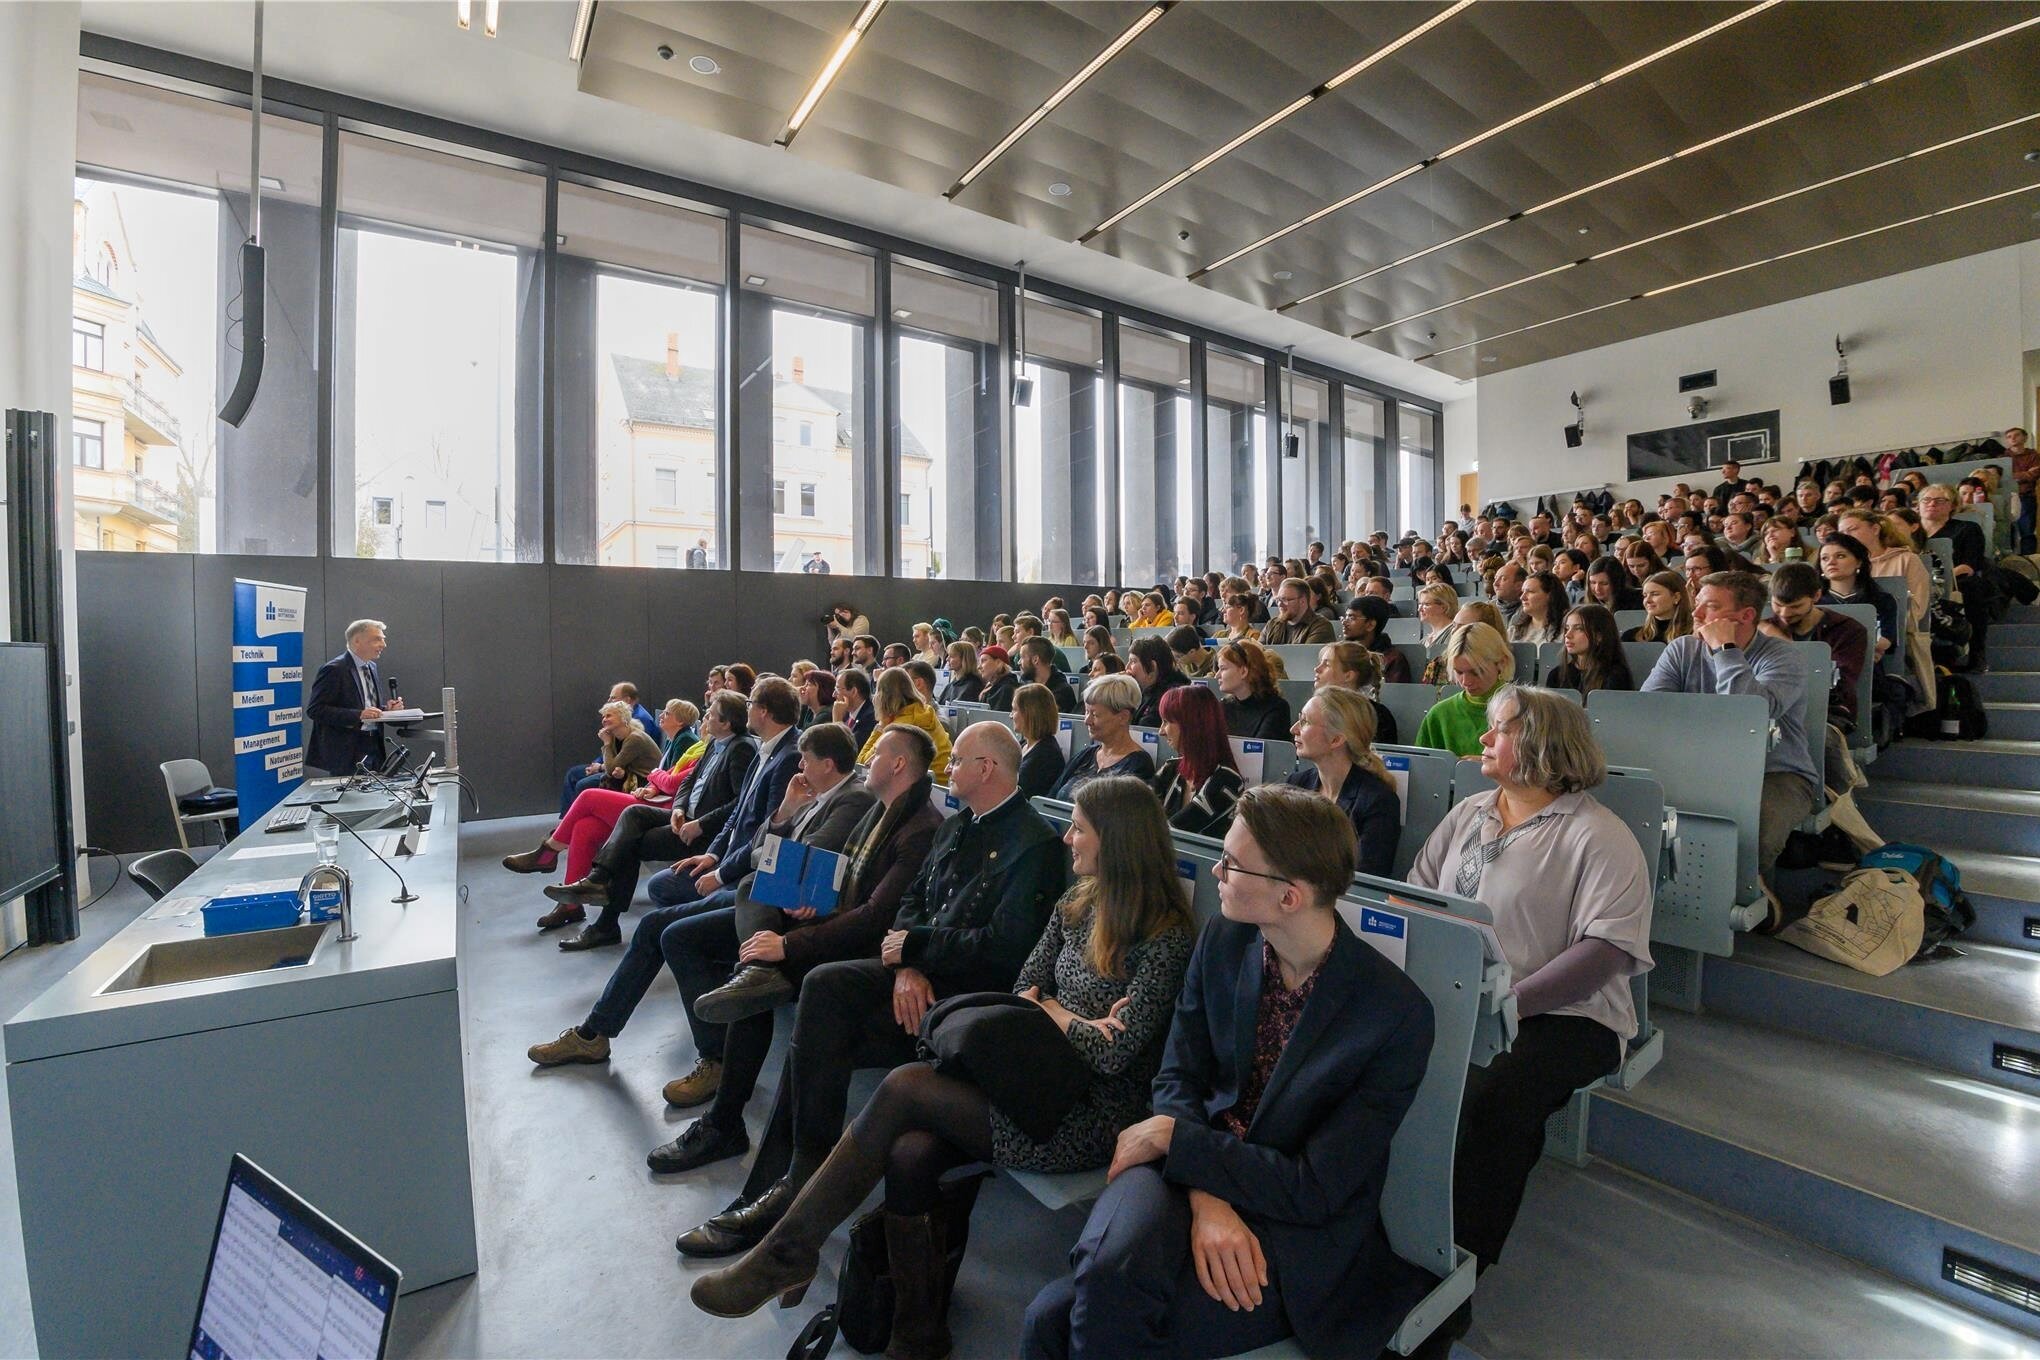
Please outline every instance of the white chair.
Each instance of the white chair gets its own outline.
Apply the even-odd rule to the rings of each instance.
[[[214,785],[207,766],[198,759],[177,759],[160,764],[181,849],[191,850],[186,826],[204,823],[220,823],[222,844],[231,839],[225,823],[238,821],[238,802],[234,792]]]

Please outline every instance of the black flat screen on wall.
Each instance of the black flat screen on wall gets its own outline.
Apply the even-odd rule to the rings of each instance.
[[[1745,467],[1779,460],[1780,412],[1772,410],[1631,435],[1627,439],[1629,480],[1639,480],[1710,472],[1733,460]]]
[[[53,791],[55,784],[47,681],[48,651],[42,644],[0,643],[0,902],[16,897],[56,878],[63,871],[58,852]]]

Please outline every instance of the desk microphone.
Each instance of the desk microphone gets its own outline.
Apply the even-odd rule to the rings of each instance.
[[[398,878],[401,893],[391,899],[393,903],[404,904],[417,900],[417,895],[410,892],[401,874],[394,865],[344,821],[330,812],[321,809],[322,814],[366,849]]]

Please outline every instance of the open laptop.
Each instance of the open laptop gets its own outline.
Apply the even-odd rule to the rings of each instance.
[[[380,1360],[386,1351],[401,1272],[243,1156],[236,1153],[230,1169],[188,1352],[192,1360]]]

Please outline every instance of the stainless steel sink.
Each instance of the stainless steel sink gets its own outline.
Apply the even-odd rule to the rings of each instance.
[[[99,990],[99,995],[304,966],[309,964],[335,922],[319,922],[275,929],[169,941],[152,945],[142,951],[115,977]]]

